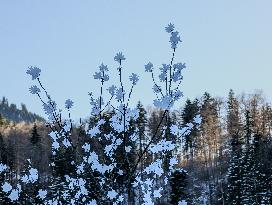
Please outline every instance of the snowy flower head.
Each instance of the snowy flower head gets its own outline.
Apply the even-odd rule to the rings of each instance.
[[[109,79],[109,75],[105,74],[103,77],[103,81],[108,81]]]
[[[103,72],[107,72],[109,70],[107,66],[108,65],[104,65],[103,62],[99,67],[100,71]]]
[[[168,110],[173,106],[174,101],[171,96],[167,95],[165,96],[162,97],[162,98],[154,100],[153,103],[155,107]]]
[[[184,200],[183,200],[179,202],[178,205],[187,205],[187,202]]]
[[[46,199],[45,198],[47,194],[47,191],[45,190],[40,189],[38,192],[38,197],[42,199]]]
[[[115,91],[115,96],[118,101],[121,101],[123,98],[125,94],[125,91],[122,90],[122,88],[120,88]]]
[[[100,72],[95,72],[94,76],[93,74],[94,79],[102,79],[102,73]]]
[[[177,63],[173,65],[173,68],[176,70],[180,71],[185,68],[186,68],[186,64],[184,63]]]
[[[174,90],[172,94],[173,100],[179,100],[182,96],[183,98],[183,93],[179,90]]]
[[[112,96],[115,94],[116,89],[117,89],[115,85],[110,86],[108,89],[107,89]]]
[[[38,170],[33,168],[32,167],[29,171],[29,174],[24,174],[26,175],[22,176],[22,182],[27,183],[33,183],[37,181],[38,179]]]
[[[3,192],[7,193],[11,191],[12,190],[12,186],[7,182],[5,182],[2,186],[2,188]]]
[[[150,61],[149,63],[145,65],[145,72],[152,72],[153,66],[153,65]]]
[[[36,85],[34,85],[30,87],[29,90],[31,94],[37,94],[41,91],[40,90]]]
[[[119,52],[115,55],[114,60],[120,63],[121,61],[126,59],[122,53],[123,52]]]
[[[109,190],[111,191],[108,191],[107,197],[111,200],[115,198],[117,198],[115,197],[119,194],[114,190]]]
[[[109,80],[109,76],[106,74],[104,74],[100,72],[95,72],[94,76],[93,74],[94,78],[94,79],[98,79],[104,81],[108,81]]]
[[[8,167],[4,164],[0,163],[0,173],[6,170],[7,168]]]
[[[162,64],[163,67],[160,68],[161,71],[161,75],[160,73],[159,78],[161,82],[165,81],[167,77],[167,73],[170,68],[170,65],[166,64]]]
[[[177,44],[180,42],[182,42],[179,35],[179,32],[175,31],[177,32],[172,32],[171,35],[170,40],[171,46],[173,49],[177,48]]]
[[[166,32],[170,33],[174,31],[174,24],[170,23],[169,23],[167,27],[165,27]]]
[[[109,79],[109,75],[104,73],[108,72],[108,67],[102,63],[99,67],[99,72],[95,72],[94,76],[93,74],[94,79],[96,79],[104,81],[108,81]]]
[[[48,101],[48,103],[44,103],[43,105],[43,109],[47,116],[48,115],[50,117],[54,116],[53,115],[53,112],[56,111],[57,104],[53,101]]]
[[[129,76],[129,80],[133,83],[134,86],[139,80],[139,78],[137,74],[133,73],[132,73],[130,77]]]
[[[40,75],[41,70],[37,67],[31,67],[33,66],[29,67],[26,73],[32,76],[32,80],[33,80],[37,79]]]
[[[161,87],[155,84],[153,87],[153,91],[156,93],[160,93],[161,91]]]
[[[194,122],[197,124],[201,124],[202,120],[202,118],[199,114],[194,117]]]
[[[73,105],[74,103],[71,99],[67,99],[65,102],[65,107],[66,109],[70,109]]]

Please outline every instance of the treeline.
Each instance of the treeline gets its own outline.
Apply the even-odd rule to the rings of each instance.
[[[271,135],[272,123],[272,105],[265,101],[264,96],[260,93],[236,96],[231,89],[226,99],[213,97],[206,92],[201,98],[192,100],[188,99],[183,107],[172,112],[168,121],[181,127],[192,123],[195,116],[200,114],[203,119],[199,128],[195,128],[190,132],[184,134],[178,149],[173,153],[178,155],[180,169],[173,173],[168,187],[164,187],[163,197],[157,201],[158,204],[163,203],[177,204],[182,200],[186,200],[190,204],[198,205],[205,204],[216,205],[222,204],[226,205],[239,204],[247,205],[260,204],[267,205],[272,203],[272,139]],[[22,124],[11,125],[2,120],[0,124],[0,160],[11,167],[9,178],[10,182],[26,169],[25,159],[30,159],[33,166],[38,168],[43,177],[37,187],[46,187],[46,182],[52,177],[59,178],[61,183],[66,173],[73,175],[76,169],[73,162],[77,159],[85,142],[89,140],[89,143],[99,151],[104,145],[100,140],[88,139],[85,128],[81,126],[74,127],[73,136],[78,152],[74,153],[69,149],[62,148],[53,156],[51,152],[51,142],[48,136],[50,129],[43,124]],[[129,146],[132,151],[129,158],[132,163],[143,151],[141,146],[149,141],[151,136],[157,136],[158,142],[164,131],[168,140],[179,142],[166,128],[159,125],[164,111],[152,108],[145,109],[142,104],[138,102],[139,117],[131,129],[131,133],[138,129],[139,140]],[[90,173],[86,177],[91,193],[95,197],[99,195],[99,187],[94,179],[96,173]],[[140,163],[138,169],[142,169],[148,162],[157,160],[157,155],[146,154]],[[137,196],[137,191],[131,187],[130,196],[135,205],[141,203],[141,197]],[[56,184],[50,189],[56,189],[55,194],[61,195],[63,184]],[[85,121],[89,127],[93,126],[97,119],[91,118]],[[110,119],[113,111],[108,111],[104,113],[106,121]],[[106,134],[112,129],[106,122],[103,128]],[[122,150],[120,150],[120,160],[122,160]],[[125,179],[120,179],[117,183],[122,183]],[[165,156],[165,160],[169,160],[170,156]],[[27,192],[21,196],[26,198]],[[29,190],[28,194],[36,191]]]
[[[9,121],[11,121],[15,123],[19,123],[23,121],[24,122],[29,123],[33,123],[36,121],[44,121],[44,119],[38,115],[30,112],[28,111],[26,106],[25,104],[21,104],[21,109],[18,109],[16,105],[16,104],[11,103],[10,105],[7,98],[3,97],[1,101],[0,102],[0,117],[2,117]]]
[[[197,99],[192,102],[188,100],[185,105],[184,109],[180,112],[180,122],[183,123],[189,122],[194,114],[199,113],[202,117],[202,124],[199,130],[195,130],[184,137],[184,143],[181,150],[184,152],[181,155],[183,164],[189,172],[191,182],[187,187],[187,199],[192,204],[202,204],[193,200],[199,198],[199,193],[202,192],[201,200],[203,204],[272,204],[272,161],[271,157],[272,149],[271,133],[272,123],[272,112],[271,105],[267,103],[260,92],[255,94],[247,95],[243,94],[237,97],[231,89],[227,98],[224,102],[221,98],[213,98],[206,92],[201,99]]]

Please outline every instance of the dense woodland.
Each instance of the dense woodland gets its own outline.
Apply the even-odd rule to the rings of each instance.
[[[188,204],[200,205],[205,204],[215,205],[224,204],[243,205],[261,204],[265,205],[272,204],[272,109],[271,104],[267,102],[261,92],[237,95],[231,90],[226,98],[214,97],[205,92],[201,98],[192,100],[187,100],[184,105],[170,114],[170,121],[182,126],[192,122],[193,118],[199,113],[202,118],[201,126],[185,134],[177,150],[173,153],[178,155],[180,169],[172,173],[170,184],[157,204],[167,203],[177,205],[180,200],[186,200]],[[16,182],[18,176],[26,170],[28,162],[27,158],[38,169],[41,176],[36,188],[45,187],[51,177],[60,178],[67,173],[74,172],[73,161],[77,159],[77,154],[68,149],[61,149],[56,157],[51,155],[51,142],[48,136],[50,130],[41,118],[34,114],[29,114],[25,107],[18,111],[13,104],[9,106],[5,97],[0,106],[0,161],[10,166],[8,178],[9,182]],[[143,143],[151,136],[155,135],[159,136],[163,129],[159,124],[163,111],[150,107],[146,108],[139,102],[137,106],[140,112],[140,116],[134,124],[140,131],[140,138]],[[85,128],[80,124],[73,128],[73,138],[78,148],[78,153],[82,152],[81,148],[86,140]],[[92,195],[99,194],[98,187],[92,177],[96,173],[91,173],[87,178]],[[141,154],[141,144],[131,144],[133,151],[129,157],[131,161],[136,160],[136,155]],[[35,192],[34,188],[26,189],[24,193],[20,196],[27,205],[27,197]],[[148,154],[141,162],[141,164],[156,160],[157,156]],[[135,204],[141,203],[141,196],[137,197],[137,191],[132,190],[131,197],[135,197]],[[95,118],[83,120],[90,126],[96,123]],[[6,204],[10,203],[0,191],[0,200]],[[109,110],[103,114],[106,119],[110,117],[113,111]],[[56,192],[60,192],[63,185],[55,183]],[[99,143],[92,139],[91,144],[99,149]],[[57,164],[53,167],[47,165],[52,163],[52,158]],[[106,123],[102,129],[111,129]],[[169,132],[169,139],[175,140]],[[5,177],[0,175],[0,182]],[[159,132],[156,127],[160,127]]]
[[[44,119],[38,115],[30,112],[28,111],[26,106],[25,104],[21,104],[21,109],[17,108],[16,104],[10,103],[12,104],[9,104],[8,99],[4,97],[3,97],[1,101],[0,102],[0,112],[1,116],[8,120],[13,122],[16,123],[24,122],[29,123],[33,123],[36,121],[44,121]]]

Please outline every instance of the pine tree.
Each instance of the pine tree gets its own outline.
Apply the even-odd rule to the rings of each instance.
[[[143,106],[140,101],[139,101],[137,105],[137,109],[139,113],[139,116],[136,122],[136,128],[138,129],[139,143],[138,141],[139,147],[139,151],[138,151],[139,156],[141,156],[144,148],[144,143],[146,139],[146,135],[145,135],[147,123],[147,112]],[[141,172],[143,171],[144,167],[145,160],[143,156],[140,160],[140,168]],[[139,199],[139,204],[142,204],[143,202],[143,198],[142,193],[139,186],[139,194],[138,201]],[[141,180],[143,180],[142,174],[141,176]]]
[[[0,127],[1,127],[5,124],[4,119],[1,113],[0,114]]]
[[[250,111],[246,110],[245,115],[245,135],[243,140],[244,144],[237,149],[232,153],[236,153],[233,157],[231,161],[231,165],[229,169],[228,178],[228,202],[231,204],[256,205],[261,203],[263,201],[264,204],[268,202],[269,198],[264,194],[268,192],[269,188],[266,184],[269,184],[269,179],[264,172],[264,168],[263,165],[258,158],[260,151],[260,143],[262,136],[259,134],[254,134],[253,127],[252,119]],[[237,137],[235,139],[236,144],[237,146]]]
[[[271,203],[272,201],[272,196],[268,196],[268,192],[272,189],[271,174],[270,176],[266,174],[266,169],[264,165],[261,160],[263,151],[261,146],[261,142],[263,137],[261,134],[256,134],[253,136],[252,149],[252,158],[253,160],[251,170],[252,175],[253,173],[252,182],[252,194],[256,203],[256,204],[260,204],[263,201],[263,204],[265,204],[264,202],[268,202],[270,197]]]
[[[11,202],[9,198],[8,198],[6,193],[3,192],[2,187],[3,183],[7,181],[8,179],[7,175],[7,171],[3,171],[5,172],[1,172],[0,175],[0,204],[7,205],[11,205],[15,204]]]
[[[38,196],[37,198],[38,192],[38,191],[43,185],[40,180],[40,175],[38,172],[38,178],[35,182],[27,183],[21,183],[21,191],[19,196],[19,200],[20,204],[24,204],[28,205],[29,204],[42,205],[42,202],[40,198]],[[32,162],[30,159],[28,159],[26,165],[25,163],[23,171],[21,171],[20,176],[25,176],[23,175],[29,176],[30,172],[29,172],[33,167],[35,170],[35,166],[34,168]]]
[[[192,123],[194,118],[199,112],[198,100],[196,99],[192,102],[188,99],[185,104],[184,108],[182,111],[181,116],[182,126],[186,126],[187,123]],[[186,156],[187,160],[190,158],[192,160],[194,156],[194,150],[196,147],[198,131],[195,127],[195,129],[192,129],[191,132],[184,136],[184,144],[183,149],[185,153],[183,154]]]
[[[188,179],[188,172],[182,169],[181,170],[177,170],[172,173],[170,180],[171,191],[170,202],[173,205],[178,205],[180,201],[184,200],[187,201],[188,201]]]
[[[6,148],[2,134],[0,132],[0,164],[7,164],[7,157]],[[8,204],[9,200],[6,195],[2,190],[1,187],[3,183],[4,183],[7,178],[6,177],[6,171],[2,171],[4,172],[0,172],[0,202],[3,203]]]
[[[229,167],[227,175],[227,181],[228,183],[226,200],[227,204],[240,205],[241,203],[242,191],[241,193],[242,185],[241,186],[242,179],[242,175],[241,177],[242,170],[241,163],[242,165],[241,152],[240,148],[236,147],[240,145],[231,145],[233,146],[232,151],[232,157],[229,164],[230,164]]]
[[[15,145],[11,138],[9,136],[6,141],[6,151],[7,163],[6,163],[9,168],[10,173],[11,173],[15,170],[16,166],[16,150]]]
[[[228,104],[227,117],[227,128],[228,134],[231,138],[234,136],[238,136],[237,134],[242,130],[242,126],[240,114],[239,109],[239,103],[235,96],[234,91],[231,89],[229,92],[227,104]]]
[[[0,131],[0,163],[7,164],[7,150],[6,145],[4,141],[3,136]]]
[[[252,140],[253,128],[253,121],[249,110],[246,110],[245,115],[245,129],[244,127],[245,133],[245,142],[247,147],[249,147]]]
[[[140,156],[143,150],[143,144],[145,140],[145,135],[147,120],[147,113],[140,101],[139,101],[137,105],[137,109],[139,113],[139,116],[136,122],[136,126],[138,130],[139,140],[139,153],[140,151],[139,155],[140,153]]]
[[[116,153],[117,165],[118,168],[124,172],[122,176],[119,176],[120,182],[120,187],[122,187],[126,190],[127,190],[128,199],[128,203],[131,204],[135,204],[135,192],[134,192],[132,183],[136,176],[135,175],[132,171],[135,166],[136,166],[137,156],[137,141],[129,140],[123,140],[123,143],[117,148]],[[125,139],[129,139],[133,136],[134,132],[135,134],[136,122],[131,120],[128,126],[128,130],[123,133],[122,134]],[[131,149],[129,150],[131,151],[127,151],[127,148]],[[122,137],[121,135],[120,138]],[[117,156],[119,155],[120,157]]]
[[[159,110],[152,110],[148,119],[147,124],[148,133],[147,136],[149,136],[145,139],[144,140],[146,144],[148,143],[151,137],[156,135],[156,139],[154,139],[154,142],[158,142],[160,140],[159,136],[160,136],[162,132],[161,130],[161,126],[158,128],[160,120],[160,116],[161,114]],[[153,159],[154,161],[155,156],[151,155],[153,154],[146,153],[145,160],[145,164],[150,164]]]
[[[40,171],[41,171],[43,166],[42,161],[43,148],[41,142],[41,137],[39,133],[38,132],[38,128],[35,122],[34,125],[32,129],[30,140],[30,150],[31,150],[30,154],[30,158],[33,165],[36,168]]]
[[[245,118],[245,138],[244,136],[245,145],[243,148],[242,152],[241,177],[241,192],[242,194],[241,199],[241,203],[245,205],[249,205],[254,204],[254,199],[252,195],[253,186],[252,182],[253,182],[254,173],[252,173],[252,169],[254,165],[253,150],[251,145],[252,137],[252,131],[253,133],[252,126],[252,119],[249,111],[247,110],[246,109]]]
[[[60,177],[55,177],[53,180],[53,181],[49,187],[50,191],[49,195],[48,193],[48,198],[49,198],[54,202],[53,204],[69,205],[70,204],[71,196],[69,192],[67,192],[68,188],[68,184],[66,182],[64,178]]]
[[[221,140],[220,137],[220,125],[218,109],[218,100],[214,99],[209,93],[205,92],[202,98],[202,104],[200,110],[200,114],[202,118],[202,122],[200,128],[201,128],[200,132],[201,136],[199,138],[199,146],[203,154],[205,165],[205,170],[206,178],[208,185],[209,194],[208,198],[211,205],[214,197],[213,191],[216,181],[216,175],[215,170],[217,165],[217,161],[219,150],[219,144]]]
[[[267,192],[267,188],[264,186],[268,183],[268,179],[264,173],[262,163],[258,160],[258,156],[261,138],[262,138],[261,134],[256,133],[253,137],[253,120],[249,111],[247,109],[245,115],[246,122],[245,129],[245,141],[246,145],[243,152],[242,178],[242,203],[246,205],[257,204],[261,203],[260,194]]]
[[[38,135],[37,127],[36,123],[35,123],[32,130],[32,134],[30,140],[30,141],[32,144],[33,145],[37,145],[41,140],[39,133]]]
[[[239,105],[237,99],[235,98],[233,90],[230,90],[228,100],[227,126],[227,128],[228,134],[230,138],[231,152],[231,158],[229,167],[227,175],[228,184],[226,200],[228,204],[232,204],[237,205],[241,204],[241,200],[242,194],[241,196],[242,184],[242,175],[241,177],[242,170],[242,148],[243,142],[241,134],[242,126],[240,118],[239,109]]]
[[[242,175],[241,177],[242,169],[242,147],[243,143],[242,134],[243,131],[242,126],[241,119],[239,111],[239,105],[238,101],[235,96],[233,90],[230,90],[228,98],[227,123],[227,129],[228,135],[230,139],[231,155],[231,159],[229,163],[229,166],[227,174],[227,189],[226,200],[228,204],[233,204],[238,205],[241,203]]]
[[[67,148],[63,146],[61,146],[51,158],[52,163],[51,164],[51,165],[53,169],[53,173],[51,186],[49,187],[51,192],[50,194],[50,198],[55,199],[58,203],[59,204],[68,205],[70,201],[71,197],[71,193],[66,191],[68,190],[68,183],[65,177],[65,175],[72,176],[70,177],[75,177],[76,175],[75,171],[76,171],[75,163],[72,162],[76,159],[72,148],[70,147]]]

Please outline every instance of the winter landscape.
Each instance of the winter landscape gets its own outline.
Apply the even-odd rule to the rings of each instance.
[[[126,1],[29,1],[0,2],[0,54],[1,58],[0,67],[0,204],[7,205],[214,205],[272,205],[272,84],[269,79],[272,74],[270,56],[272,45],[270,24],[272,3],[268,1],[210,1],[205,2],[163,1],[138,2]]]

